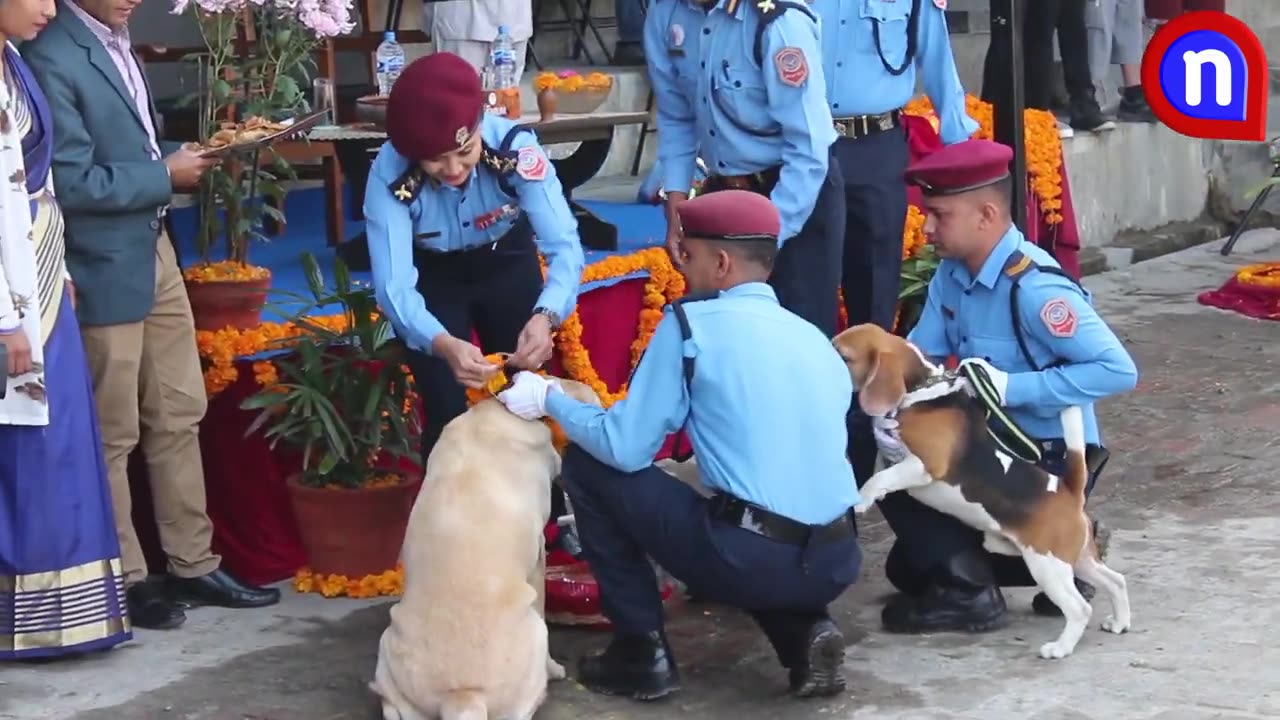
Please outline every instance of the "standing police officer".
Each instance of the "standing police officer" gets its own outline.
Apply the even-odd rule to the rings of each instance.
[[[922,188],[927,216],[925,231],[942,260],[930,284],[926,308],[909,338],[925,356],[938,360],[954,356],[985,369],[1000,405],[1008,409],[1008,417],[1027,434],[1039,440],[1044,456],[1040,466],[1056,474],[1063,473],[1060,410],[1077,405],[1084,410],[1091,490],[1105,460],[1093,402],[1134,388],[1138,374],[1130,355],[1092,307],[1090,294],[1064,273],[1050,255],[1025,239],[1011,221],[1012,180],[1008,168],[1013,152],[1006,146],[983,140],[972,140],[940,149],[908,169],[907,179]],[[885,563],[889,579],[903,594],[888,602],[882,613],[883,625],[891,632],[981,631],[998,626],[1007,608],[999,587],[1035,585],[1020,558],[990,555],[982,549],[982,534],[954,518],[927,507],[904,493],[893,493],[878,503],[897,539]],[[899,449],[891,420],[876,429],[887,456]],[[1050,614],[1057,610],[1042,594],[1035,603],[1039,613]]]
[[[767,283],[780,229],[779,213],[765,197],[745,191],[723,191],[687,201],[676,209],[684,232],[678,248],[691,295],[668,308],[632,378],[629,397],[606,410],[574,401],[551,382],[531,373],[519,373],[512,388],[497,396],[516,414],[530,420],[550,414],[572,441],[564,456],[562,480],[574,508],[585,556],[600,587],[602,608],[616,631],[606,651],[582,660],[578,680],[595,691],[649,700],[678,689],[678,672],[663,630],[663,609],[650,557],[701,597],[749,611],[761,626],[790,675],[791,692],[800,697],[836,694],[845,687],[840,669],[845,641],[825,610],[855,579],[862,559],[849,513],[859,497],[845,453],[845,416],[853,394],[847,370],[825,335],[781,306]],[[703,485],[715,493],[709,500],[651,463],[666,436],[685,426],[699,458]]]
[[[484,98],[478,74],[466,61],[450,53],[433,53],[410,64],[396,82],[388,100],[386,124],[388,138],[371,167],[364,208],[375,292],[380,306],[410,349],[409,363],[425,408],[422,456],[425,462],[444,425],[467,408],[463,386],[479,387],[496,369],[483,359],[486,353],[514,352],[510,362],[518,367],[537,368],[552,356],[552,330],[575,308],[584,259],[576,224],[552,165],[530,130],[483,112]],[[545,285],[539,265],[538,249],[549,258]],[[480,348],[472,343],[472,332],[479,336]]]
[[[831,110],[838,135],[834,151],[843,176],[846,213],[841,284],[849,325],[874,323],[892,332],[897,306],[908,199],[904,175],[910,158],[901,110],[916,92],[917,72],[939,118],[941,139],[948,145],[964,141],[979,127],[966,113],[965,98],[953,58],[945,16],[946,0],[814,0],[812,7],[823,21],[822,56]],[[877,450],[868,418],[854,402],[850,418],[850,454],[857,476],[865,482],[872,474]]]
[[[705,193],[728,188],[748,190],[769,196],[780,212],[779,257],[769,281],[783,305],[833,337],[838,319],[837,297],[845,215],[839,167],[829,157],[835,138],[820,59],[818,20],[803,2],[789,0],[653,0],[645,24],[645,51],[657,105],[658,155],[667,202],[668,246],[673,252],[679,237],[674,208],[687,198],[699,153],[709,172]]]

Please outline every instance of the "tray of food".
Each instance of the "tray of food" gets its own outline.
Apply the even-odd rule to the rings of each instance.
[[[327,115],[327,111],[322,110],[299,117],[278,121],[271,121],[258,116],[250,116],[242,122],[223,122],[218,130],[202,145],[201,157],[218,157],[234,154],[244,153],[267,146],[276,141],[303,134]]]

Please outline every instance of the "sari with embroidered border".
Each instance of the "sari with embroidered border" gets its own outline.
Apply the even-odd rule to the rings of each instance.
[[[7,113],[8,137],[20,136],[26,187],[30,213],[44,357],[43,401],[48,405],[48,425],[0,424],[0,659],[47,658],[108,648],[131,639],[120,554],[89,372],[71,298],[67,295],[62,214],[52,188],[52,122],[45,98],[16,49],[6,45],[3,81],[11,99]]]

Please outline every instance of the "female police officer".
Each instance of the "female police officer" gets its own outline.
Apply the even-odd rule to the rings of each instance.
[[[410,349],[409,363],[424,403],[423,459],[427,458],[444,425],[466,409],[464,386],[479,387],[495,369],[483,357],[485,353],[514,352],[510,364],[531,369],[544,364],[552,354],[552,330],[574,309],[584,262],[577,226],[553,168],[532,132],[509,120],[484,113],[484,97],[477,72],[457,55],[436,52],[410,64],[395,83],[387,105],[387,139],[370,169],[364,208],[374,285],[379,304]],[[539,248],[550,261],[544,285],[537,254]],[[473,332],[479,337],[480,348],[471,342]]]

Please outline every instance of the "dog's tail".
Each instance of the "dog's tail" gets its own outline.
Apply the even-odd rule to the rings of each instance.
[[[1083,506],[1089,473],[1086,458],[1086,445],[1083,412],[1079,406],[1070,406],[1061,411],[1060,418],[1062,423],[1065,448],[1065,462],[1066,468],[1064,476],[1060,478],[1061,483],[1070,493],[1079,498],[1081,505]]]
[[[476,690],[453,690],[446,693],[441,706],[441,720],[487,720],[488,710],[482,693]]]

